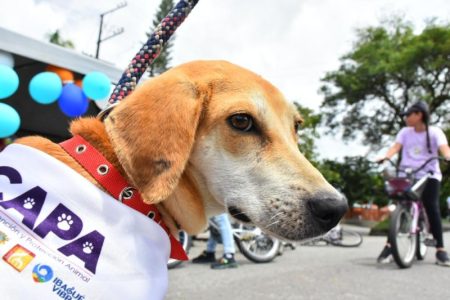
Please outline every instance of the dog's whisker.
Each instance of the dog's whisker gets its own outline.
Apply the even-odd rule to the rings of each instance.
[[[269,229],[281,221],[279,220],[277,220],[273,222],[266,226],[267,229]]]
[[[269,221],[271,221],[275,218],[276,218],[281,215],[284,214],[285,214],[285,212],[281,211],[277,213],[270,218]]]
[[[285,216],[289,213],[282,211],[281,211],[277,213],[270,218],[269,221],[271,221],[275,218],[277,218],[279,219],[275,220],[267,225],[266,228],[269,229],[282,221],[282,216]],[[279,216],[280,218],[278,218]]]
[[[280,220],[276,220],[276,221],[269,223],[266,227],[267,229],[271,229],[269,228],[273,227],[280,222]]]

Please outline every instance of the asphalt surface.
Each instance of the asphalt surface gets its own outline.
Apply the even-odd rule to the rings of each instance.
[[[385,238],[364,235],[364,242],[357,248],[343,248],[332,246],[298,246],[295,250],[285,249],[283,255],[276,258],[273,262],[265,264],[256,264],[249,261],[239,253],[237,255],[238,269],[213,270],[207,265],[197,265],[187,261],[169,272],[169,289],[166,299],[243,299],[350,299],[450,299],[450,267],[435,266],[434,249],[430,249],[424,261],[416,261],[411,269],[400,269],[393,263],[385,265],[377,265],[376,258],[384,244]],[[189,254],[191,259],[205,249],[205,241],[194,241],[194,245]],[[446,249],[450,251],[450,232],[445,232],[444,237]],[[364,229],[356,228],[364,233],[368,232]],[[221,247],[217,250],[221,254]]]

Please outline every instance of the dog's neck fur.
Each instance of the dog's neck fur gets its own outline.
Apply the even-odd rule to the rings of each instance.
[[[96,118],[84,118],[71,123],[70,130],[73,135],[80,135],[101,153],[120,173],[128,182],[133,183],[132,178],[129,178],[120,164],[107,134],[104,124]],[[37,136],[19,138],[16,143],[32,147],[42,151],[61,161],[73,169],[99,188],[104,190],[98,183],[78,162],[65,152],[65,150],[57,144],[45,138]],[[164,221],[176,238],[177,236],[177,223],[172,216],[170,209],[171,205],[167,208],[161,203],[157,205]],[[168,198],[173,198],[177,201],[176,194]],[[179,223],[185,220],[178,220]]]

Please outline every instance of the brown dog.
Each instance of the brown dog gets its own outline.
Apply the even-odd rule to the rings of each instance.
[[[302,121],[294,106],[288,103],[276,88],[256,74],[225,61],[196,61],[174,68],[140,86],[111,112],[103,122],[93,118],[82,118],[73,122],[71,126],[72,134],[82,136],[102,153],[120,172],[124,177],[140,191],[145,202],[157,204],[165,222],[173,231],[179,226],[192,234],[204,229],[208,217],[226,210],[238,220],[252,223],[266,231],[279,237],[294,240],[309,238],[323,233],[335,226],[347,209],[346,201],[300,153],[297,146],[296,127]],[[40,137],[27,137],[16,141],[43,151],[60,160],[97,185],[96,181],[70,156],[59,145]]]

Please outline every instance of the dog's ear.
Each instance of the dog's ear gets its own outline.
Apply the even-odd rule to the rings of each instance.
[[[148,81],[138,88],[112,111],[105,121],[105,125],[117,156],[129,179],[142,194],[145,202],[150,203],[157,203],[168,197],[176,187],[191,153],[203,109],[209,97],[207,89],[193,83],[185,76],[179,72],[172,70]]]

